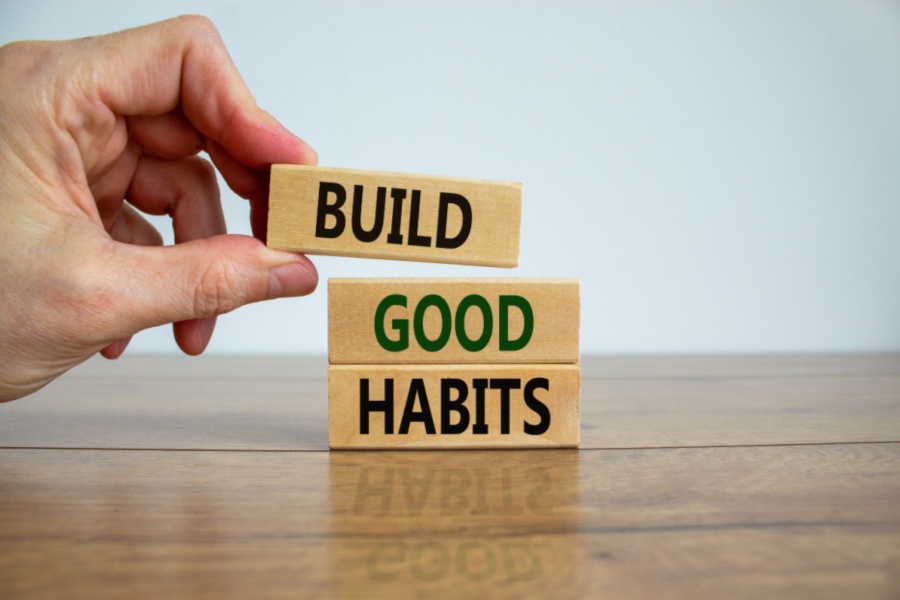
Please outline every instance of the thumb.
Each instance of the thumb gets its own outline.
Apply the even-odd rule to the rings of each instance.
[[[274,298],[307,295],[316,289],[319,275],[312,263],[303,255],[271,250],[254,238],[238,235],[220,235],[209,238],[163,247],[150,248],[125,245],[120,246],[120,260],[124,262],[115,272],[124,273],[119,302],[111,317],[116,321],[110,324],[115,337],[122,337],[150,327],[194,319],[202,319],[226,313],[246,304]]]

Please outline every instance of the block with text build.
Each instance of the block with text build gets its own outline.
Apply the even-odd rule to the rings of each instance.
[[[435,279],[333,279],[328,282],[329,310],[329,444],[334,449],[499,448],[546,448],[577,447],[579,443],[580,387],[579,338],[580,285],[577,279]]]
[[[315,254],[504,267],[514,267],[518,264],[522,195],[522,184],[482,180],[333,168],[275,164],[271,167],[267,243],[272,248]]]

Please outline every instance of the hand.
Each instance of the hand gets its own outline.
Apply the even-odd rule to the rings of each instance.
[[[312,293],[318,281],[315,269],[305,256],[266,249],[262,240],[226,234],[213,165],[194,155],[204,149],[233,191],[250,201],[254,236],[264,240],[270,163],[317,164],[316,152],[258,107],[236,70],[213,24],[201,17],[184,17],[105,36],[62,42],[19,42],[0,48],[0,248],[0,402],[29,394],[98,351],[108,358],[119,357],[134,332],[172,322],[177,343],[188,354],[200,354],[209,342],[216,316],[254,301]],[[161,236],[137,211],[172,217],[176,245],[160,248]]]

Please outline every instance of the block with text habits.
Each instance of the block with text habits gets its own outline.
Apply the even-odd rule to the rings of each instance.
[[[522,196],[522,189],[519,183],[296,165],[272,165],[269,195],[267,244],[272,248],[316,254],[505,267],[515,267],[518,262]]]
[[[332,449],[517,448],[573,448],[578,446],[580,433],[580,366],[571,364],[505,365],[488,364],[484,365],[330,365],[329,370],[329,444]]]
[[[369,278],[365,279],[330,279],[328,283],[328,302],[329,362],[335,364],[436,363],[577,363],[579,359],[579,281],[575,279],[461,278]]]

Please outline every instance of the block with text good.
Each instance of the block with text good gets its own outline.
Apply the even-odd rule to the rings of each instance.
[[[577,363],[579,359],[579,283],[577,279],[456,278],[370,279],[330,279],[328,283],[329,362],[335,364],[440,363]]]
[[[578,447],[580,431],[580,366],[559,364],[533,365],[480,365],[330,365],[329,370],[329,443],[332,449],[516,448],[549,448]]]
[[[472,179],[293,165],[272,165],[270,182],[267,243],[272,248],[316,254],[505,267],[515,267],[518,262],[522,196],[521,184]]]

